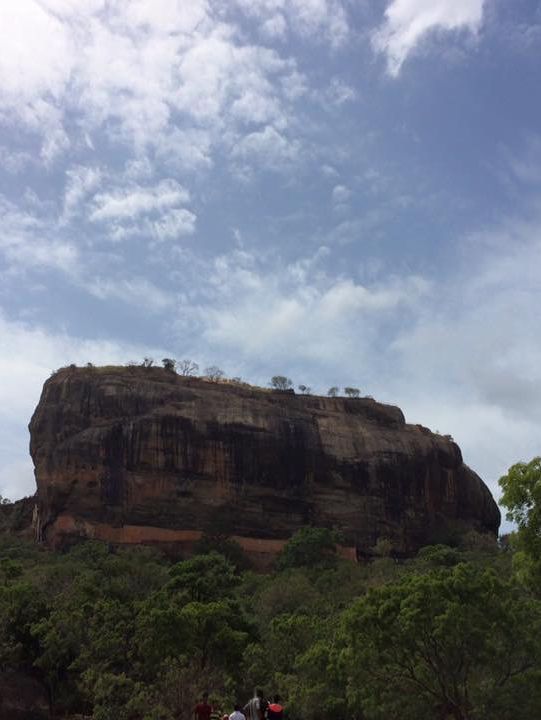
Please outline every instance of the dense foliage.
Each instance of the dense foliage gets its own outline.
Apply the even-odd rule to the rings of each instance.
[[[513,538],[513,543],[516,550],[515,565],[518,574],[522,575],[524,581],[537,588],[541,594],[541,457],[536,457],[528,463],[521,462],[512,466],[506,475],[501,478],[499,482],[503,492],[501,502],[508,509],[507,519],[516,523],[518,529]]]
[[[285,697],[290,720],[362,720],[451,718],[477,720],[541,718],[541,603],[535,587],[513,567],[513,552],[473,533],[463,538],[462,547],[434,546],[423,549],[413,560],[397,562],[381,550],[371,562],[358,565],[341,559],[335,551],[336,538],[327,530],[304,528],[287,546],[273,574],[262,575],[248,569],[238,546],[218,536],[200,544],[201,555],[174,563],[146,548],[118,549],[95,543],[85,543],[61,555],[7,538],[0,542],[0,663],[3,671],[29,674],[43,682],[57,716],[82,713],[99,720],[188,720],[197,697],[208,687],[213,703],[229,713],[235,701],[246,702],[256,685]],[[226,556],[215,551],[223,543]]]

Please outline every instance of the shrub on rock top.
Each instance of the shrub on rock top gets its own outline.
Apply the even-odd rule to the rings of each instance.
[[[280,375],[276,375],[271,378],[270,384],[273,389],[281,391],[287,391],[293,389],[293,381],[285,376]]]

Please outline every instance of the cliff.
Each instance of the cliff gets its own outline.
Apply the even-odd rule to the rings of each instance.
[[[366,398],[356,399],[293,395],[246,386],[181,377],[160,368],[109,368],[65,368],[48,379],[30,424],[31,448],[37,483],[38,510],[35,521],[38,537],[54,547],[81,535],[118,543],[160,543],[188,551],[202,533],[220,532],[235,537],[253,557],[273,557],[296,529],[307,524],[341,529],[350,555],[368,552],[380,537],[389,537],[397,554],[408,554],[434,539],[444,525],[497,533],[500,511],[482,480],[464,464],[457,444],[420,426],[406,424],[401,409]]]

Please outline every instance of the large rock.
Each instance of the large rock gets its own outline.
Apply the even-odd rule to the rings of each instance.
[[[29,427],[38,492],[38,512],[35,519],[37,535],[49,544],[59,545],[77,536],[95,537],[116,543],[161,543],[188,551],[203,532],[220,532],[236,537],[254,557],[273,556],[293,532],[305,524],[341,529],[350,554],[368,552],[380,537],[389,538],[397,554],[410,554],[451,527],[497,533],[501,514],[483,481],[463,463],[460,450],[452,440],[406,422],[400,409],[367,398],[357,399],[300,396],[241,385],[180,377],[161,368],[69,368],[59,371],[48,380]]]

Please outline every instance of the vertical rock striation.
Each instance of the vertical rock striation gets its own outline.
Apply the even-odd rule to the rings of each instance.
[[[445,526],[496,533],[501,519],[497,506],[483,481],[464,464],[457,444],[420,426],[406,424],[400,409],[367,398],[355,399],[299,396],[240,385],[180,377],[161,368],[109,368],[62,369],[48,380],[30,424],[32,456],[35,466],[38,495],[36,526],[41,539],[55,546],[78,536],[98,537],[113,542],[142,542],[172,544],[187,551],[203,532],[220,532],[236,537],[252,555],[273,556],[296,529],[307,524],[337,528],[343,533],[345,545],[361,554],[368,551],[382,536],[390,539],[397,554],[409,554],[436,537]]]

